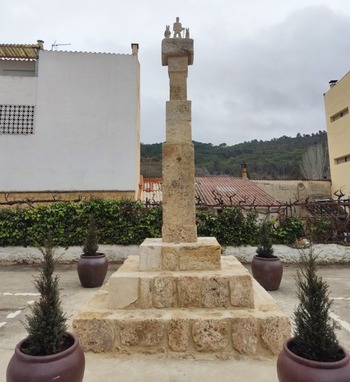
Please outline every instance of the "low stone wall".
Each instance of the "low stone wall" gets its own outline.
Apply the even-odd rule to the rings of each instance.
[[[312,246],[313,254],[317,255],[318,262],[321,264],[333,264],[350,263],[350,246],[347,246],[335,244],[316,244]],[[301,253],[307,253],[311,248],[293,248],[286,245],[274,245],[273,247],[275,255],[279,257],[284,263],[296,263],[299,261]],[[246,247],[227,247],[223,248],[223,255],[234,255],[237,259],[243,263],[250,263],[253,257],[256,253],[256,247],[248,246]]]
[[[42,259],[42,255],[39,249],[32,247],[0,247],[0,264],[37,263]],[[98,251],[106,254],[110,263],[122,263],[130,255],[139,255],[139,246],[135,245],[131,246],[109,245],[100,245]],[[60,263],[66,263],[77,262],[82,252],[82,248],[78,246],[66,248],[59,247],[55,249],[55,256]]]
[[[31,247],[0,247],[0,265],[28,263],[28,264],[40,262],[42,255],[39,249]],[[350,246],[334,244],[317,244],[312,246],[314,252],[317,256],[320,264],[335,264],[350,263]],[[111,263],[122,263],[129,255],[139,255],[139,246],[135,245],[130,246],[110,245],[100,245],[99,251],[105,253]],[[250,263],[256,251],[256,247],[250,246],[244,247],[222,247],[222,256],[234,255],[241,263]],[[285,263],[295,263],[299,261],[300,254],[302,251],[306,252],[310,249],[298,249],[283,245],[273,245],[274,253]],[[60,247],[56,249],[55,253],[61,263],[66,263],[77,262],[82,252],[82,248],[77,246],[65,249]]]

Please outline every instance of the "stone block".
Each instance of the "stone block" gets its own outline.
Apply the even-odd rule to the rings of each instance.
[[[162,239],[158,238],[146,239],[142,244],[142,250],[140,250],[140,263],[141,265],[141,257],[143,257],[142,266],[140,265],[140,270],[145,271],[155,271],[154,262],[146,259],[147,256],[153,256],[153,252],[155,252],[158,259],[159,257],[160,266],[157,261],[156,270],[167,270],[171,271],[182,270],[217,270],[221,268],[221,247],[215,238],[197,238],[192,242],[175,243],[177,242],[166,242]],[[187,232],[190,229],[186,226],[182,226],[182,229]],[[130,260],[128,259],[126,263]]]
[[[283,348],[283,344],[291,335],[291,327],[289,319],[285,316],[281,314],[280,316],[275,315],[270,317],[267,316],[260,320],[260,337],[264,346],[273,354],[278,355]]]
[[[187,96],[187,94],[186,87],[182,84],[172,84],[170,87],[170,100],[186,100]]]
[[[184,271],[187,270],[216,270],[221,268],[221,248],[214,237],[212,240],[208,240],[208,238],[198,238],[197,244],[188,245],[184,244],[179,252],[179,269]]]
[[[229,280],[230,296],[231,306],[237,307],[254,308],[254,302],[253,285],[251,276],[247,274],[248,275],[243,275],[237,276]]]
[[[182,307],[186,308],[193,307],[201,307],[201,278],[194,276],[183,276],[178,278],[177,282],[178,302],[178,307]]]
[[[226,320],[218,320],[210,319],[208,320],[200,320],[195,322],[192,327],[192,335],[193,339],[196,349],[200,352],[212,352],[219,351],[225,349],[228,344],[228,328]]]
[[[109,292],[107,302],[107,307],[110,309],[124,309],[130,307],[137,302],[139,293],[139,277],[121,273],[116,272],[110,277],[109,282]]]
[[[228,280],[226,277],[222,277],[218,275],[219,276],[208,277],[204,277],[202,283],[202,307],[211,308],[225,307],[226,308],[230,306],[229,293]]]
[[[157,271],[162,269],[161,249],[159,245],[153,246],[153,239],[145,239],[143,243],[141,243],[140,247],[139,270],[142,271]]]
[[[106,352],[110,352],[114,351],[115,333],[115,326],[114,322],[106,319],[100,316],[90,316],[90,318],[87,314],[85,318],[75,319],[73,322],[73,332],[79,337],[79,341],[82,348],[84,352],[91,351],[97,353]]]
[[[187,99],[187,73],[185,72],[178,72],[174,73],[169,73],[170,79],[170,101],[188,100]]]
[[[152,288],[153,282],[153,278],[149,277],[150,278],[142,277],[140,279],[140,287],[139,304],[139,308],[144,309],[149,309],[153,307],[153,294]]]
[[[166,136],[166,141],[169,143],[179,143],[186,142],[191,143],[192,141],[191,127],[191,123],[188,121],[167,121]]]
[[[194,60],[194,43],[193,39],[177,38],[167,38],[162,40],[162,66],[166,66],[169,64],[169,60],[174,57],[186,57],[188,61],[188,65],[192,65]]]
[[[179,269],[178,258],[178,254],[175,250],[168,247],[169,246],[164,246],[162,249],[162,269],[165,270],[172,271],[176,271]]]
[[[120,322],[120,341],[122,345],[131,346],[138,346],[149,347],[159,345],[163,341],[165,334],[164,324],[161,320],[147,319],[139,320],[127,320]]]
[[[190,345],[190,324],[189,320],[184,319],[180,318],[175,318],[171,320],[167,329],[168,337],[168,343],[169,347],[172,351],[179,352],[184,352],[189,349]]]
[[[194,158],[193,144],[189,143],[175,144],[163,143],[163,186],[162,190],[163,196],[163,219],[162,236],[163,242],[173,243],[190,242],[197,242],[197,235],[194,200],[195,198]]]
[[[187,77],[188,69],[188,60],[187,56],[180,56],[178,57],[172,57],[168,62],[168,68],[169,76],[173,76],[176,73],[183,73],[183,75]]]
[[[221,247],[215,238],[207,238],[199,237],[196,242],[171,243],[163,242],[161,238],[158,245],[161,247],[162,269],[171,271],[182,270],[180,271],[201,270],[217,270],[221,268]]]
[[[166,102],[166,121],[171,121],[169,120],[178,121],[191,121],[191,101],[183,100],[172,100]]]
[[[233,348],[239,352],[240,354],[253,356],[257,354],[259,338],[259,328],[258,323],[256,318],[247,316],[246,317],[232,318],[232,340]]]
[[[170,214],[170,218],[164,218],[163,220],[167,224],[163,224],[162,231],[162,237],[164,242],[173,243],[191,243],[197,241],[197,232],[196,225],[192,224],[184,225],[180,223],[176,224],[171,224],[168,220],[178,220],[178,217],[171,215]],[[188,207],[187,211],[192,210],[190,205],[188,202]],[[186,210],[186,202],[183,207],[182,210]],[[188,219],[191,219],[190,215]],[[166,214],[162,215],[165,216]],[[176,203],[173,204],[176,205]]]
[[[154,281],[153,292],[153,303],[154,307],[159,308],[169,308],[176,307],[177,298],[176,289],[176,279],[170,275],[166,276],[155,277]]]

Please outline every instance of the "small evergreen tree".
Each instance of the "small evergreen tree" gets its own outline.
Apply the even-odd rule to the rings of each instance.
[[[91,214],[89,218],[89,222],[88,229],[83,248],[84,255],[89,256],[95,256],[98,249],[98,241],[96,224],[95,219],[93,214]]]
[[[344,357],[335,334],[335,323],[331,319],[329,315],[329,310],[332,302],[329,297],[328,285],[317,273],[316,257],[311,249],[308,255],[301,255],[301,267],[298,271],[296,276],[297,296],[299,300],[299,304],[294,314],[295,330],[293,345],[291,349],[295,354],[307,359],[324,362],[330,362],[339,360]]]
[[[261,225],[260,229],[259,238],[259,242],[258,247],[256,251],[258,257],[267,258],[271,258],[276,257],[273,255],[274,251],[272,247],[271,230],[271,226],[269,222],[265,221]]]
[[[31,308],[31,315],[26,317],[25,327],[28,333],[26,344],[22,350],[27,354],[32,355],[49,355],[57,353],[61,351],[65,348],[65,335],[67,328],[66,322],[67,318],[62,309],[58,285],[59,280],[58,276],[53,276],[55,263],[53,255],[54,250],[52,241],[50,238],[46,240],[44,248],[41,250],[43,257],[39,276],[34,279],[34,285],[40,294],[40,298]]]

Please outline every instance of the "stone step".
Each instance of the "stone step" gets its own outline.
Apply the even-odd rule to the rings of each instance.
[[[254,291],[255,309],[196,308],[188,309],[173,308],[169,309],[138,309],[130,310],[106,308],[108,297],[108,286],[101,289],[81,312],[73,319],[73,331],[78,335],[83,351],[115,353],[122,353],[165,354],[174,357],[192,356],[196,357],[206,354],[227,358],[247,357],[256,358],[264,358],[274,356],[279,353],[285,340],[290,337],[290,323],[288,317],[283,313],[269,294],[254,281]]]
[[[155,308],[159,309],[178,308],[254,308],[252,277],[236,258],[232,256],[222,258],[220,270],[157,271],[139,272],[139,256],[130,256],[123,265],[109,278],[107,305],[108,309],[150,309]]]
[[[160,238],[147,238],[140,246],[139,271],[178,271],[201,270],[218,270],[222,267],[220,263],[221,257],[221,248],[215,237],[199,237],[196,242],[190,243],[166,243]]]

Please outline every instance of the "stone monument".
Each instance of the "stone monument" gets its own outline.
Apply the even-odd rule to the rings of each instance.
[[[195,177],[194,150],[192,141],[191,120],[191,101],[187,100],[187,86],[188,66],[193,64],[194,58],[194,42],[189,37],[189,28],[186,29],[185,39],[181,33],[185,30],[177,17],[173,26],[174,38],[170,38],[170,27],[166,25],[165,38],[162,42],[162,65],[167,66],[170,83],[170,100],[166,102],[166,141],[163,145],[162,161],[163,165],[163,177],[162,194],[163,216],[162,239],[146,239],[140,249],[140,271],[181,270],[209,270],[220,269],[220,262],[221,252],[219,244],[215,238],[197,238],[195,199]]]
[[[194,44],[188,28],[183,28],[178,17],[173,27],[173,38],[171,38],[170,26],[166,26],[162,47],[162,65],[167,66],[170,82],[170,100],[166,102],[166,141],[163,145],[163,217],[162,238],[148,238],[141,244],[139,256],[130,256],[120,268],[111,276],[107,285],[103,287],[73,321],[73,329],[79,337],[84,351],[120,353],[150,353],[169,354],[180,357],[206,353],[227,357],[264,357],[278,354],[284,341],[291,336],[289,318],[280,310],[271,296],[254,280],[246,269],[233,256],[221,257],[221,247],[214,237],[197,237],[195,214],[195,189],[194,156],[191,128],[191,102],[187,100],[187,84],[188,66],[193,64]]]

